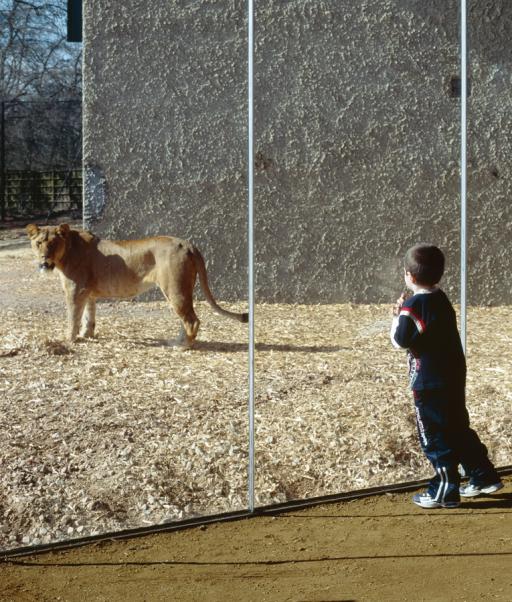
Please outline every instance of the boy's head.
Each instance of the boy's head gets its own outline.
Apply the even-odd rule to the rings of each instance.
[[[444,272],[445,259],[441,250],[437,247],[431,244],[423,243],[419,243],[408,250],[405,256],[404,264],[405,272],[410,274],[414,283],[420,285],[429,287],[433,286],[439,282]]]

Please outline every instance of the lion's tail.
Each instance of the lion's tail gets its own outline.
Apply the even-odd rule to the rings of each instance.
[[[204,259],[197,247],[194,247],[194,251],[193,255],[199,278],[200,284],[207,301],[215,312],[231,319],[244,323],[248,323],[248,313],[237,313],[226,310],[220,307],[217,303],[209,287],[206,268]]]

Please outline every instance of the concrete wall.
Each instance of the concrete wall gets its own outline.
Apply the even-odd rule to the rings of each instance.
[[[458,293],[459,225],[459,100],[450,96],[450,80],[459,73],[459,0],[268,0],[256,3],[255,111],[256,123],[256,284],[258,301],[319,302],[390,302],[401,287],[400,261],[407,247],[420,240],[434,241],[446,251],[449,263],[444,286],[456,301]],[[86,173],[86,224],[104,237],[126,238],[166,233],[192,239],[204,251],[214,292],[221,300],[247,297],[246,2],[238,0],[126,0],[84,0],[85,38],[85,99],[84,158]],[[474,0],[470,7],[472,86],[469,114],[469,300],[473,303],[510,303],[510,230],[512,225],[510,152],[512,3],[507,0]]]

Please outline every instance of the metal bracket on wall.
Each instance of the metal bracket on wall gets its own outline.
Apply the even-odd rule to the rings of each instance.
[[[83,180],[84,192],[83,197],[84,201],[83,206],[83,219],[85,227],[90,227],[94,221],[100,217],[105,207],[107,199],[107,184],[105,176],[100,166],[84,165],[83,176]]]

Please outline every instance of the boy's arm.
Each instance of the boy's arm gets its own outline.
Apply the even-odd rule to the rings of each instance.
[[[402,349],[402,348],[397,342],[395,339],[395,335],[398,328],[399,318],[399,316],[395,315],[397,316],[393,316],[393,319],[391,324],[390,335],[391,342],[394,347],[398,349]]]
[[[405,302],[407,298],[407,292],[408,291],[404,290],[394,305],[392,311],[393,315],[393,319],[391,324],[390,335],[391,342],[394,347],[398,349],[404,348],[399,344],[395,338],[396,333],[399,325],[399,319],[400,313]]]
[[[425,331],[426,325],[422,318],[420,308],[415,306],[414,302],[403,305],[397,318],[397,324],[393,334],[393,339],[399,347],[406,348],[414,347],[417,340]]]

